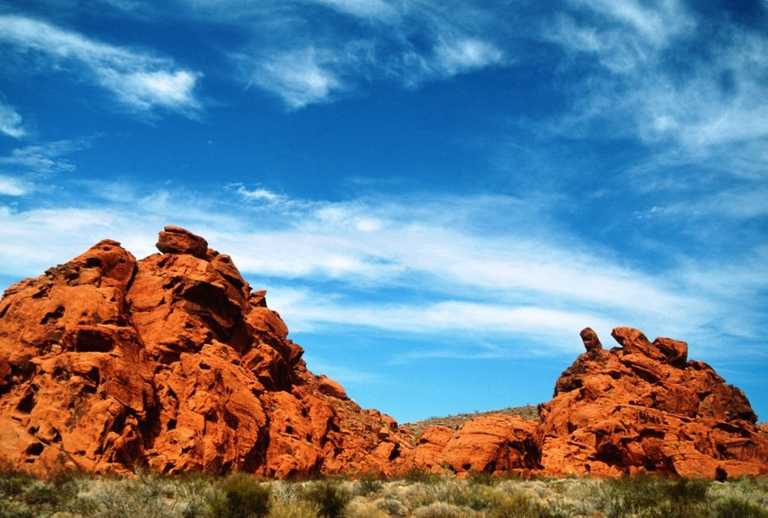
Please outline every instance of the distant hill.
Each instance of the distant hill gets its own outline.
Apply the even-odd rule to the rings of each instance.
[[[464,413],[442,417],[432,417],[411,423],[406,423],[400,426],[409,433],[417,437],[427,428],[434,426],[444,426],[455,430],[460,428],[466,422],[479,417],[496,414],[517,416],[527,420],[538,421],[538,413],[537,406],[533,405],[519,407],[510,407],[498,410],[481,412]]]

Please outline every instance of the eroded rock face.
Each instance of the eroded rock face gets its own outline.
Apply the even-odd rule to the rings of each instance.
[[[457,430],[453,430],[444,426],[436,426],[426,429],[419,438],[414,457],[414,465],[435,473],[455,473],[461,475],[472,473],[483,473],[499,475],[519,474],[540,469],[540,450],[536,440],[537,423],[514,416],[495,414],[480,417],[470,420]]]
[[[229,257],[209,249],[206,240],[178,227],[165,227],[157,243],[161,252],[138,262],[115,241],[102,241],[72,261],[8,288],[0,304],[0,458],[21,469],[43,475],[58,469],[126,473],[140,466],[167,473],[195,470],[218,472],[241,470],[282,478],[341,472],[393,472],[404,469],[411,452],[410,440],[388,416],[359,408],[335,381],[309,373],[302,358],[303,349],[287,338],[288,330],[279,315],[266,307],[265,292],[253,293]]]
[[[500,413],[474,418],[456,429],[439,426],[426,429],[418,438],[378,411],[361,409],[334,380],[311,373],[302,359],[303,349],[288,338],[288,329],[278,314],[267,307],[265,291],[253,292],[228,256],[209,249],[206,240],[181,228],[168,226],[159,234],[158,253],[138,261],[116,241],[104,240],[73,260],[10,287],[0,301],[0,461],[41,476],[65,468],[97,473],[129,473],[140,467],[167,473],[202,470],[217,473],[239,470],[271,477],[286,478],[338,473],[402,474],[414,468],[462,476],[474,472],[497,474],[522,473],[620,475],[642,471],[720,478],[768,472],[768,432],[755,424],[756,417],[742,391],[728,385],[705,363],[687,360],[687,343],[666,338],[650,341],[636,328],[616,328],[612,334],[622,347],[604,350],[596,333],[588,328],[580,333],[587,351],[557,380],[554,399],[540,407],[539,423]]]
[[[538,430],[544,471],[554,474],[570,473],[614,476],[639,472],[653,472],[692,477],[722,478],[768,472],[768,437],[757,428],[755,414],[743,393],[723,380],[712,368],[702,362],[687,360],[687,343],[660,337],[651,342],[639,330],[621,327],[613,330],[612,335],[622,347],[608,351],[590,346],[597,338],[593,331],[584,341],[588,353],[583,354],[558,379],[553,400],[540,407],[541,422]]]

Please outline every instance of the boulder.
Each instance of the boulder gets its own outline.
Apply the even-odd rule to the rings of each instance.
[[[592,328],[588,327],[583,329],[580,333],[581,338],[587,352],[596,352],[602,350],[602,345],[600,340],[596,332]]]
[[[181,227],[171,225],[167,225],[159,234],[158,241],[156,245],[161,252],[169,254],[188,254],[205,260],[208,250],[208,245],[205,239]]]

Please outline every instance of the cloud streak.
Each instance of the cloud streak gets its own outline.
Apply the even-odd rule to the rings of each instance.
[[[5,206],[0,211],[0,241],[9,244],[0,251],[3,276],[30,275],[74,255],[105,236],[118,239],[139,257],[153,252],[154,234],[166,223],[182,224],[207,237],[213,246],[232,255],[238,266],[255,284],[269,287],[271,305],[280,311],[294,331],[365,328],[395,333],[465,337],[465,344],[483,338],[514,344],[517,337],[540,344],[540,352],[574,350],[573,332],[588,324],[605,334],[616,324],[633,324],[655,334],[702,337],[716,343],[709,325],[714,318],[730,322],[737,335],[752,339],[759,319],[738,329],[743,308],[734,303],[736,292],[724,300],[712,295],[713,286],[689,285],[679,280],[684,270],[687,279],[702,278],[702,267],[695,263],[654,276],[621,264],[617,259],[593,249],[535,216],[542,209],[535,206],[528,215],[520,215],[520,205],[512,201],[517,220],[507,229],[476,232],[477,216],[488,211],[501,215],[510,210],[510,200],[500,197],[421,199],[418,208],[401,199],[357,199],[344,202],[308,201],[283,198],[280,203],[270,203],[267,189],[242,189],[247,193],[257,193],[247,202],[233,206],[231,196],[219,198],[181,191],[126,195],[120,203],[101,201],[91,208],[82,204],[21,210]],[[753,284],[740,284],[739,293],[763,289]],[[374,295],[383,290],[388,294],[383,300]],[[104,189],[95,185],[91,197]]]
[[[120,102],[133,109],[146,112],[156,108],[162,108],[189,113],[199,108],[200,104],[195,95],[195,86],[201,74],[178,67],[170,60],[97,41],[77,32],[61,28],[44,21],[24,16],[7,14],[0,16],[0,44],[8,45],[20,52],[34,53],[43,57],[53,68],[75,64],[94,82],[113,93]]]
[[[24,137],[27,133],[23,125],[23,121],[21,115],[11,106],[1,101],[0,102],[0,132],[10,137],[17,139]]]
[[[446,16],[430,2],[404,3],[369,0],[295,0],[268,7],[273,3],[228,2],[229,13],[238,13],[236,21],[230,18],[213,4],[193,2],[189,4],[192,12],[208,12],[239,23],[243,29],[250,32],[252,42],[230,54],[241,70],[246,83],[278,96],[289,109],[296,110],[312,105],[333,102],[358,92],[364,92],[378,82],[393,82],[407,88],[415,88],[427,82],[438,81],[490,67],[509,65],[513,60],[483,31],[484,25],[471,23],[477,16],[475,12],[458,4],[451,7],[462,14]],[[319,17],[307,4],[326,8],[347,16],[344,24],[329,23],[326,17]],[[263,38],[266,31],[272,34],[280,34],[280,38]]]

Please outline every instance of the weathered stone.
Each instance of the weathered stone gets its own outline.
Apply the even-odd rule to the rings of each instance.
[[[208,245],[205,239],[183,228],[175,226],[168,225],[159,233],[159,237],[156,246],[161,252],[171,254],[189,254],[202,259],[206,258],[208,251]]]
[[[580,333],[581,338],[587,352],[594,352],[602,350],[602,345],[596,332],[592,328],[588,327],[583,329]]]

